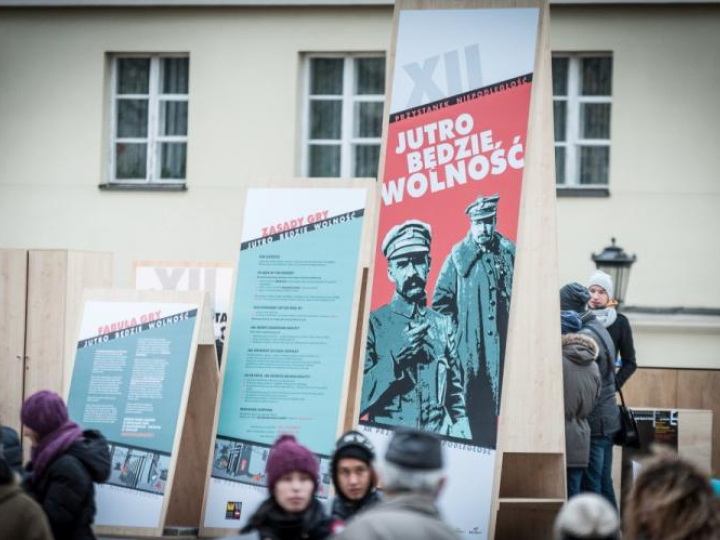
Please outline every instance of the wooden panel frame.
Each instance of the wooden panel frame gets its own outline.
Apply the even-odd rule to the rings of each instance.
[[[199,515],[202,502],[202,482],[198,482],[198,468],[202,470],[202,460],[207,458],[207,442],[208,430],[205,426],[209,425],[217,379],[216,359],[210,302],[207,293],[195,291],[149,291],[97,289],[84,291],[78,323],[82,320],[85,305],[91,301],[116,302],[184,303],[197,305],[198,313],[193,331],[177,423],[160,519],[158,527],[131,527],[94,525],[96,535],[128,537],[161,537],[166,526],[171,525],[170,519],[186,522],[190,522]],[[173,497],[175,485],[180,493]],[[74,355],[71,370],[74,366]],[[66,398],[69,392],[69,383]]]
[[[248,189],[266,189],[361,188],[366,190],[364,218],[360,242],[353,299],[353,305],[348,334],[341,398],[339,403],[336,433],[338,437],[345,429],[354,392],[350,386],[352,381],[360,379],[352,373],[359,368],[359,363],[356,344],[356,331],[365,306],[362,294],[365,270],[372,255],[377,217],[376,207],[379,200],[379,189],[374,179],[368,178],[342,179],[326,178],[301,178],[303,179],[279,180],[260,182],[256,185],[244,186],[238,199],[239,207],[244,212]],[[209,447],[209,457],[206,467],[204,496],[200,527],[200,537],[214,537],[231,535],[237,533],[237,528],[206,527],[205,522],[207,513],[208,495],[212,471],[212,457],[219,419],[219,414],[222,397],[229,347],[224,347],[221,364],[220,377],[212,427],[212,435]],[[238,277],[238,266],[243,259],[240,253],[236,258],[231,303],[234,302]],[[231,334],[235,314],[231,312],[229,316],[227,331],[228,339]],[[239,226],[238,243],[242,235],[242,226]],[[360,400],[356,388],[354,401]]]
[[[11,250],[1,249],[0,254],[0,423],[14,429],[20,433],[21,429],[20,413],[24,397],[25,349],[27,281],[28,254],[26,250]]]

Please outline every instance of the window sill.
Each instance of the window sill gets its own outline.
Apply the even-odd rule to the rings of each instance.
[[[610,196],[610,192],[608,187],[563,187],[557,186],[556,190],[557,194],[557,197],[577,197],[600,198],[605,198]]]
[[[187,184],[161,184],[157,183],[141,184],[136,184],[108,183],[98,185],[100,191],[149,191],[172,192],[176,192],[187,191]]]

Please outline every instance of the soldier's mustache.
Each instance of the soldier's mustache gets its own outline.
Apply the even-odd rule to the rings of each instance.
[[[406,281],[403,286],[403,292],[406,292],[414,288],[420,288],[424,289],[425,285],[425,281],[420,278],[414,277]]]

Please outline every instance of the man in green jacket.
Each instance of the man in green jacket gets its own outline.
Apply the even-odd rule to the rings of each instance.
[[[470,229],[466,237],[452,248],[441,269],[432,301],[433,309],[452,318],[458,342],[458,353],[463,369],[464,392],[473,442],[488,448],[496,448],[497,425],[500,403],[504,355],[511,295],[515,253],[515,244],[496,231],[498,195],[479,197],[465,209],[470,221]]]
[[[418,220],[409,220],[391,229],[384,239],[382,250],[388,261],[388,275],[396,290],[392,301],[371,313],[366,348],[361,408],[361,416],[376,424],[391,426],[406,426],[460,438],[470,438],[459,366],[451,319],[425,306],[427,302],[425,287],[430,266],[430,251],[431,233],[430,226]]]

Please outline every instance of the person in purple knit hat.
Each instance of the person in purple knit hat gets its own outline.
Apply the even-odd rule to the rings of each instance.
[[[263,540],[320,540],[328,537],[330,533],[330,520],[326,515],[322,505],[314,496],[317,490],[319,468],[317,459],[311,451],[298,443],[292,435],[281,435],[271,449],[266,468],[266,474],[269,496],[249,519],[248,524],[241,530],[242,538],[259,538]]]
[[[21,414],[24,434],[31,442],[31,459],[25,469],[24,489],[39,502],[48,518],[55,540],[95,540],[91,527],[95,513],[94,488],[93,482],[102,483],[109,477],[111,468],[109,450],[105,439],[98,431],[84,431],[70,419],[64,402],[58,394],[48,391],[41,391],[32,395],[23,403]]]

